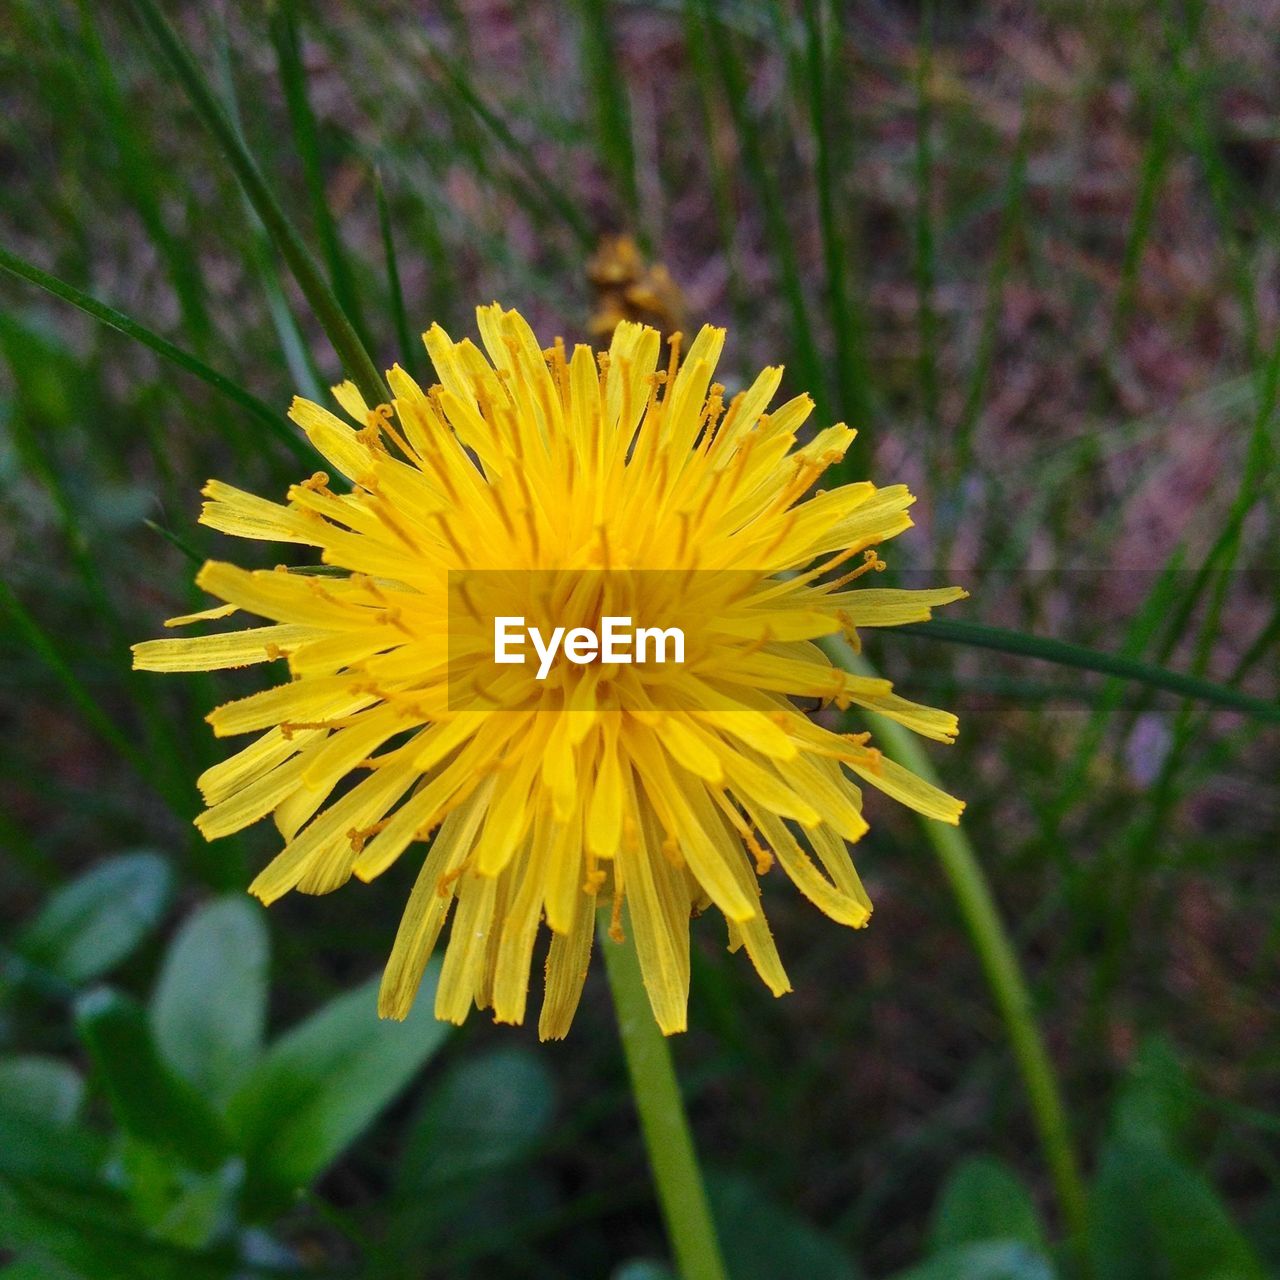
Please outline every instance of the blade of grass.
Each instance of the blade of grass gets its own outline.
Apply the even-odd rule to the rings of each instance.
[[[936,284],[936,241],[933,210],[934,192],[934,169],[933,146],[934,108],[932,82],[934,27],[934,0],[924,0],[921,12],[916,81],[916,119],[917,141],[915,156],[914,269],[917,299],[919,355],[918,365],[932,489],[937,492],[941,442],[940,419],[940,390],[938,372],[938,328],[934,297]]]
[[[1280,704],[1274,704],[1194,675],[1175,671],[1130,657],[1101,651],[1063,641],[976,623],[936,619],[928,622],[914,623],[895,628],[895,634],[913,636],[1004,652],[1136,681],[1146,685],[1241,712],[1261,721],[1280,723]]]
[[[510,155],[548,206],[555,211],[559,219],[575,236],[584,249],[593,248],[595,241],[593,230],[578,206],[542,172],[534,160],[528,147],[519,141],[505,122],[483,99],[460,68],[434,45],[429,45],[431,61],[448,85]]]
[[[1013,247],[1020,224],[1019,217],[1023,204],[1029,136],[1030,108],[1024,101],[1022,112],[1022,120],[1002,195],[1000,219],[995,260],[989,277],[976,354],[960,416],[955,429],[955,454],[953,464],[953,477],[956,487],[956,515],[959,513],[959,495],[972,458],[975,429],[982,407],[993,361],[1004,286],[1012,260]]]
[[[381,172],[375,169],[374,174],[376,199],[381,237],[384,253],[391,308],[401,354],[401,362],[404,369],[412,375],[417,363],[417,356],[410,334],[390,217]]]
[[[748,333],[751,315],[743,276],[741,251],[736,236],[737,220],[733,190],[722,151],[721,131],[717,117],[714,60],[707,33],[693,3],[684,5],[684,32],[687,51],[696,84],[706,139],[706,158],[711,181],[712,198],[728,273],[727,285],[731,309],[740,333]]]
[[[870,384],[863,342],[863,320],[849,299],[847,254],[837,213],[836,176],[849,168],[837,156],[831,120],[834,99],[830,90],[829,65],[832,55],[825,47],[822,6],[823,0],[805,0],[802,7],[805,30],[805,72],[810,120],[814,137],[818,212],[826,278],[826,293],[835,345],[837,413],[860,431],[842,464],[842,472],[855,479],[868,474],[870,460],[865,428],[871,417]]]
[[[40,441],[42,423],[29,407],[29,397],[24,392],[24,378],[18,367],[19,356],[11,347],[8,352],[19,391],[9,423],[17,453],[27,471],[28,479],[44,489],[54,511],[62,541],[83,587],[83,598],[89,604],[106,648],[124,653],[130,641],[116,604],[107,590],[103,569],[93,551],[93,540],[84,522],[82,504],[76,501],[64,481],[71,471],[61,466],[54,448],[58,440]],[[141,722],[146,752],[157,775],[165,777],[169,790],[175,794],[189,771],[185,747],[156,701],[154,686],[142,681],[130,670],[123,681],[133,700]],[[5,335],[6,348],[12,339]]]
[[[1112,319],[1112,340],[1115,344],[1123,333],[1133,309],[1138,270],[1154,219],[1154,213],[1169,159],[1171,124],[1167,111],[1156,110],[1152,131],[1145,148],[1140,173],[1139,185],[1125,247]]]
[[[245,259],[253,278],[257,280],[265,296],[268,311],[295,391],[314,402],[324,403],[325,387],[310,346],[304,337],[282,284],[270,235],[241,187],[241,200],[251,233],[245,238]],[[219,29],[214,42],[214,61],[229,121],[243,141],[244,133],[231,63],[229,41],[225,29]]]
[[[715,52],[713,63],[717,67],[748,177],[761,203],[770,248],[789,308],[800,384],[821,403],[827,398],[823,365],[810,319],[793,238],[787,220],[776,168],[767,163],[762,143],[762,126],[749,109],[747,76],[736,38],[729,30],[718,7],[710,0],[687,0],[695,6],[708,34],[708,43]]]
[[[142,344],[157,354],[208,384],[237,404],[268,429],[298,457],[311,466],[319,457],[306,441],[292,430],[284,419],[258,398],[193,355],[146,328],[119,311],[100,302],[73,286],[0,247],[0,268],[73,305],[90,316]]]
[[[53,675],[71,701],[97,735],[152,784],[157,785],[150,762],[137,748],[124,731],[119,728],[76,674],[51,639],[22,604],[4,579],[0,577],[0,605],[12,620],[17,635]],[[183,806],[173,806],[176,813],[183,814]],[[168,802],[170,797],[161,789]]]
[[[383,381],[349,318],[342,309],[311,254],[274,195],[262,173],[189,50],[159,8],[155,0],[132,0],[134,9],[189,98],[199,118],[213,136],[282,257],[289,266],[346,371],[370,403],[380,403],[389,399]]]
[[[92,6],[87,0],[79,0],[81,38],[89,56],[84,61],[94,76],[93,101],[103,117],[104,131],[116,148],[122,185],[166,267],[178,301],[185,329],[196,349],[203,354],[213,327],[205,304],[204,284],[198,262],[189,240],[171,234],[161,211],[156,169],[148,148],[137,132],[134,115],[128,110],[117,76],[103,43]]]
[[[370,347],[368,332],[361,316],[353,268],[327,200],[317,125],[308,92],[306,70],[301,55],[299,34],[294,0],[281,0],[269,10],[268,28],[274,49],[296,149],[302,165],[312,207],[314,224],[336,299],[366,348]]]
[[[609,0],[578,0],[582,29],[584,58],[591,88],[590,99],[594,105],[594,121],[599,151],[614,182],[618,204],[625,224],[633,231],[640,245],[648,251],[652,245],[643,225],[625,73],[617,56],[609,14]]]
[[[1071,811],[1082,797],[1087,783],[1088,768],[1102,743],[1108,722],[1123,698],[1126,685],[1118,676],[1104,681],[1101,697],[1061,775],[1063,780],[1043,822],[1044,835],[1056,850],[1061,847],[1056,835],[1066,814]],[[1161,573],[1126,630],[1119,657],[1131,660],[1140,660],[1174,598],[1177,574],[1181,571],[1183,560],[1180,548]]]
[[[1170,612],[1164,635],[1156,654],[1156,662],[1166,662],[1176,646],[1186,635],[1192,617],[1206,591],[1213,587],[1206,616],[1197,641],[1197,662],[1207,663],[1224,600],[1230,573],[1239,552],[1244,523],[1264,490],[1274,446],[1271,439],[1280,387],[1280,340],[1278,336],[1255,388],[1255,415],[1239,484],[1223,526],[1183,598]],[[1126,734],[1145,707],[1144,703],[1131,710]]]

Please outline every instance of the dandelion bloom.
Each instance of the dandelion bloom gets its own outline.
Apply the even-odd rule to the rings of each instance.
[[[430,842],[393,946],[379,1001],[383,1016],[404,1017],[450,910],[455,915],[436,993],[436,1016],[461,1023],[473,1003],[505,1022],[522,1022],[539,922],[550,926],[540,1032],[545,1039],[566,1034],[585,981],[597,905],[612,906],[612,933],[632,932],[655,1017],[666,1034],[686,1027],[690,917],[713,903],[726,917],[730,949],[743,948],[775,995],[790,989],[763,912],[758,880],[775,862],[800,891],[835,921],[861,928],[872,908],[847,851],[867,830],[856,777],[930,817],[957,822],[962,804],[881,755],[863,734],[840,734],[807,714],[816,703],[870,708],[938,741],[954,738],[955,717],[897,697],[888,682],[838,670],[814,641],[837,633],[922,620],[963,591],[874,589],[853,581],[880,565],[874,549],[910,526],[908,490],[859,482],[815,492],[815,483],[847,451],[854,431],[833,425],[796,444],[813,402],[802,395],[769,412],[783,370],[770,367],[727,405],[713,374],[726,334],[704,327],[681,362],[678,336],[664,361],[657,330],[622,322],[607,353],[541,347],[521,315],[494,305],[477,311],[484,350],[434,327],[424,338],[441,384],[425,391],[398,366],[388,374],[394,403],[370,407],[349,382],[334,391],[355,427],[310,401],[295,400],[290,415],[334,468],[292,487],[282,505],[211,480],[201,521],[229,535],[317,547],[325,569],[249,571],[224,562],[205,563],[196,582],[224,605],[168,622],[173,627],[247,612],[268,626],[136,645],[137,667],[186,672],[284,660],[293,679],[216,708],[208,717],[216,736],[261,735],[198,779],[207,807],[196,824],[212,840],[272,814],[285,845],[250,888],[266,904],[294,889],[317,894],[383,873],[417,841]],[[542,611],[569,623],[609,612],[689,625],[684,663],[559,662],[541,679],[534,665],[494,667],[484,630],[495,615]]]

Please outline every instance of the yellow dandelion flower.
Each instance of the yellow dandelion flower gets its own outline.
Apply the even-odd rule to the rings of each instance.
[[[795,700],[871,708],[941,742],[954,738],[955,717],[896,696],[889,683],[837,670],[815,642],[826,635],[925,619],[962,590],[867,589],[855,580],[880,565],[874,549],[911,526],[907,488],[862,482],[816,491],[818,479],[845,454],[854,432],[837,424],[796,443],[813,403],[802,395],[770,410],[783,370],[771,367],[728,403],[713,376],[726,333],[706,326],[681,360],[678,334],[663,361],[658,331],[624,321],[606,352],[540,346],[524,318],[495,304],[477,311],[484,350],[434,327],[423,337],[441,383],[425,391],[398,366],[388,374],[394,404],[369,407],[349,382],[334,393],[355,427],[314,403],[295,399],[290,415],[332,465],[273,502],[211,480],[201,521],[230,535],[318,547],[326,574],[205,564],[196,582],[224,605],[170,621],[175,626],[249,613],[267,626],[135,645],[136,667],[168,671],[208,670],[285,659],[293,679],[216,708],[208,718],[216,735],[258,735],[197,780],[208,807],[196,824],[212,840],[272,814],[284,847],[250,887],[267,904],[293,889],[316,894],[381,874],[418,841],[430,842],[384,972],[381,1013],[403,1018],[448,916],[454,914],[436,997],[436,1016],[461,1023],[474,1003],[504,1022],[522,1022],[539,923],[550,926],[540,1035],[566,1034],[585,982],[597,905],[612,906],[612,933],[632,932],[655,1018],[666,1034],[686,1027],[690,917],[713,903],[774,994],[791,989],[764,916],[759,880],[774,864],[824,913],[851,927],[865,926],[872,907],[847,850],[867,829],[856,777],[930,817],[956,823],[963,805],[879,754],[865,734],[841,734],[817,722]],[[498,655],[498,615],[547,626],[565,625],[556,662],[517,664]],[[602,619],[655,623],[652,652],[628,663],[619,650],[573,648],[575,623]],[[685,653],[657,654],[662,628],[680,630]]]

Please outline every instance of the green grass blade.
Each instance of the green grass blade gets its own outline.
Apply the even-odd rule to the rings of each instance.
[[[401,355],[401,364],[412,375],[418,362],[406,311],[391,222],[381,172],[375,169],[375,189],[381,238],[384,252],[391,308]]]
[[[279,252],[288,264],[348,375],[372,404],[387,401],[388,392],[367,350],[322,274],[320,268],[269,187],[263,175],[196,62],[154,0],[133,0],[134,8],[185,91],[200,119],[215,139]]]
[[[271,11],[268,24],[297,151],[301,161],[311,202],[315,227],[336,299],[367,349],[370,345],[367,328],[362,321],[353,268],[327,200],[317,125],[308,92],[306,71],[301,55],[298,27],[293,0],[284,0]]]
[[[815,156],[818,212],[826,277],[826,292],[835,344],[837,412],[859,431],[842,466],[852,478],[867,475],[869,461],[865,430],[871,416],[870,383],[863,343],[863,320],[849,299],[847,254],[837,214],[836,179],[842,169],[831,119],[833,101],[828,72],[829,53],[824,46],[821,0],[804,0],[803,9],[806,60],[804,76],[816,152]]]
[[[608,12],[609,0],[577,0],[582,21],[583,49],[591,90],[590,97],[595,106],[595,125],[599,150],[614,181],[619,209],[625,225],[633,230],[642,246],[649,247],[649,238],[644,232],[640,216],[640,199],[625,77],[616,53]]]
[[[285,420],[264,402],[196,357],[118,311],[98,301],[80,290],[0,247],[0,268],[75,306],[95,319],[137,341],[157,354],[213,387],[245,410],[266,427],[301,460],[313,465],[318,456],[302,438],[294,433]]]
[[[1140,173],[1139,186],[1126,242],[1112,320],[1113,343],[1122,334],[1133,309],[1139,268],[1152,228],[1157,203],[1169,160],[1171,125],[1166,111],[1156,111],[1151,135],[1146,144]]]
[[[995,262],[989,279],[977,350],[960,417],[955,430],[955,453],[953,478],[958,490],[962,486],[972,457],[974,434],[982,408],[995,352],[995,344],[1005,283],[1011,263],[1014,243],[1020,224],[1019,215],[1023,207],[1030,120],[1029,105],[1023,104],[1022,123],[1003,192]]]
[[[10,616],[17,635],[54,676],[72,703],[98,735],[145,778],[153,779],[150,763],[129,738],[115,723],[75,673],[51,639],[22,604],[4,579],[0,579],[0,608]]]
[[[1152,687],[1238,711],[1265,722],[1280,723],[1280,706],[1196,676],[1174,671],[1130,657],[1106,652],[1067,642],[983,624],[936,620],[897,627],[895,633],[994,650],[1127,679]]]
[[[937,271],[934,213],[934,166],[933,145],[934,111],[932,80],[934,27],[934,0],[924,0],[921,15],[921,37],[917,57],[916,92],[916,119],[917,141],[915,156],[914,269],[918,311],[919,375],[929,463],[936,491],[940,440],[940,387],[938,369],[938,329],[935,295]]]
[[[130,113],[95,18],[94,6],[86,0],[79,0],[81,36],[88,55],[85,62],[93,74],[92,94],[117,152],[121,183],[165,265],[179,303],[185,330],[197,350],[203,352],[213,327],[206,307],[204,281],[191,240],[171,234],[162,212],[155,163],[147,143],[138,133],[135,116]]]
[[[555,211],[560,221],[572,231],[584,249],[595,247],[595,233],[579,207],[536,164],[525,145],[514,135],[508,125],[484,100],[470,82],[464,71],[437,48],[431,47],[431,61],[446,83],[515,161],[546,204]]]
[[[747,73],[734,36],[727,28],[720,10],[709,0],[687,0],[696,7],[708,33],[708,41],[717,68],[750,183],[759,195],[771,252],[778,269],[791,316],[799,384],[822,405],[826,398],[826,381],[804,291],[793,235],[788,225],[776,168],[767,162],[763,144],[761,122],[753,118],[748,101]]]

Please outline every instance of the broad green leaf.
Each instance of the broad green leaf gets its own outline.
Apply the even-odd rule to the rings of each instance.
[[[554,1080],[542,1057],[523,1047],[506,1047],[460,1063],[431,1094],[406,1144],[399,1172],[400,1190],[411,1195],[436,1191],[471,1178],[482,1177],[514,1161],[527,1152],[549,1127],[554,1108]]]
[[[728,1272],[736,1280],[776,1280],[780,1277],[803,1277],[807,1280],[853,1280],[858,1273],[840,1245],[790,1210],[768,1200],[747,1178],[728,1174],[708,1178],[708,1192]]]
[[[118,1169],[138,1220],[152,1236],[186,1247],[201,1248],[227,1233],[235,1222],[236,1199],[243,1181],[243,1162],[232,1158],[210,1172],[198,1172],[180,1164],[164,1151],[127,1135],[118,1145],[112,1171]]]
[[[76,986],[102,975],[129,955],[160,921],[171,895],[172,877],[167,861],[154,853],[138,853],[110,858],[55,892],[19,936],[15,948],[25,960]]]
[[[7,1111],[24,1113],[58,1128],[66,1128],[76,1119],[83,1097],[84,1085],[78,1073],[69,1065],[55,1058],[33,1055],[0,1059],[0,1105]]]
[[[79,1187],[51,1186],[35,1179],[0,1183],[0,1237],[7,1247],[42,1260],[49,1255],[74,1275],[90,1280],[248,1280],[252,1274],[230,1250],[195,1252],[149,1237],[130,1215],[126,1201],[105,1185]],[[62,1280],[63,1271],[51,1269],[38,1273],[50,1280]]]
[[[429,966],[412,1015],[403,1023],[381,1020],[377,1017],[377,978],[337,998],[272,1044],[231,1102],[230,1119],[247,1158],[250,1206],[262,1211],[279,1203],[284,1195],[316,1178],[374,1119],[437,1050],[448,1033],[448,1027],[433,1018],[432,1008],[439,964]]]
[[[1169,1042],[1157,1037],[1143,1042],[1115,1108],[1092,1196],[1090,1244],[1097,1280],[1261,1280],[1265,1270],[1208,1180],[1181,1156],[1178,1149],[1191,1123],[1193,1095],[1184,1070]]]
[[[82,1276],[64,1266],[53,1258],[32,1253],[16,1260],[0,1269],[0,1280],[83,1280]]]
[[[893,1280],[1055,1280],[1056,1272],[1043,1253],[1021,1241],[1011,1240],[990,1240],[959,1245],[939,1253],[918,1266],[897,1275]]]
[[[186,921],[168,949],[150,1006],[150,1022],[159,1050],[174,1069],[216,1103],[224,1103],[260,1056],[265,1028],[269,958],[269,941],[261,906],[244,895],[232,895],[206,905]]]
[[[1104,1154],[1092,1196],[1090,1248],[1096,1280],[1264,1280],[1266,1271],[1206,1178],[1154,1143],[1122,1139],[1111,1142]]]
[[[142,1007],[129,998],[105,988],[96,988],[78,999],[75,1009],[76,1024],[106,1092],[117,1122],[128,1134],[179,1159],[195,1169],[213,1170],[231,1153],[228,1135],[219,1117],[200,1093],[168,1067],[158,1052]]]
[[[1030,1194],[1020,1179],[1007,1164],[989,1157],[979,1156],[964,1161],[952,1173],[942,1191],[935,1211],[931,1235],[932,1252],[940,1252],[962,1245],[985,1241],[1019,1241],[1033,1248],[1043,1248],[1045,1241],[1039,1215]]]
[[[1172,1154],[1178,1151],[1191,1124],[1194,1101],[1193,1089],[1184,1068],[1169,1042],[1160,1037],[1151,1037],[1143,1042],[1130,1069],[1128,1079],[1112,1114],[1111,1137],[1129,1142],[1159,1146]]]
[[[78,1183],[93,1179],[101,1153],[100,1141],[88,1131],[52,1122],[46,1117],[36,1115],[20,1107],[11,1107],[6,1099],[0,1098],[0,1179],[39,1178],[61,1183]]]
[[[193,1248],[201,1247],[226,1234],[234,1224],[237,1196],[242,1182],[243,1167],[236,1162],[229,1162],[214,1173],[195,1177],[175,1200],[166,1215],[152,1227],[155,1235],[172,1243]]]

